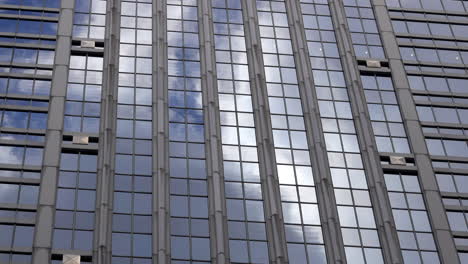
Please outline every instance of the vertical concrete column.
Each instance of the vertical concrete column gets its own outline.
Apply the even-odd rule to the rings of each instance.
[[[330,7],[336,35],[339,50],[343,65],[345,78],[347,82],[353,116],[355,123],[362,157],[365,170],[367,170],[369,190],[375,214],[376,223],[380,238],[385,261],[388,263],[402,263],[402,258],[395,226],[392,215],[391,208],[385,185],[382,168],[380,162],[380,157],[376,145],[363,91],[356,59],[352,45],[351,37],[348,30],[346,17],[344,13],[344,8],[341,2],[336,0],[330,0]]]
[[[214,43],[214,34],[212,24],[211,0],[199,0],[199,14],[201,73],[202,77],[201,82],[203,94],[203,110],[205,117],[205,136],[208,190],[209,198],[209,215],[210,227],[211,257],[213,262],[221,264],[230,263],[229,256],[227,225],[227,213],[225,199],[222,151],[220,122],[219,117],[219,105],[217,89],[216,66]]]
[[[152,78],[153,90],[152,94],[153,98],[152,108],[153,114],[153,237],[153,263],[158,264],[170,263],[170,238],[169,205],[170,201],[169,194],[169,154],[168,117],[167,68],[167,34],[166,1],[153,1],[153,68]]]
[[[71,47],[71,39],[73,19],[74,0],[62,0],[58,25],[57,42],[53,71],[52,85],[49,104],[49,113],[46,134],[46,140],[42,170],[35,234],[33,245],[33,264],[39,264],[50,263],[51,249],[56,197],[56,193],[58,174],[60,159],[65,101],[70,53]]]
[[[383,44],[387,54],[396,92],[400,105],[401,112],[407,131],[409,141],[415,157],[415,162],[418,167],[421,185],[425,198],[436,242],[441,259],[443,263],[460,263],[456,249],[449,226],[441,196],[438,188],[434,171],[432,167],[430,155],[429,155],[420,123],[418,117],[403,63],[392,27],[391,20],[384,0],[372,0],[378,26],[380,30]]]
[[[305,123],[309,144],[311,159],[314,171],[314,179],[316,183],[318,204],[321,215],[321,222],[328,260],[337,263],[345,263],[346,259],[342,237],[340,228],[336,202],[335,199],[330,171],[325,143],[321,122],[317,99],[314,92],[314,83],[305,34],[299,1],[287,1],[286,6],[288,10],[291,36],[294,55],[303,108]]]
[[[267,234],[270,258],[270,263],[288,263],[287,249],[281,204],[279,187],[278,174],[275,164],[276,164],[275,151],[273,141],[272,128],[269,113],[269,109],[268,98],[266,90],[266,84],[260,36],[258,28],[258,21],[255,0],[242,0],[244,24],[246,40],[246,45],[248,61],[250,71],[249,76],[252,89],[252,101],[257,134],[257,141],[261,180],[262,186],[264,186],[264,194]]]
[[[94,263],[101,264],[110,263],[112,251],[111,244],[112,228],[112,202],[114,166],[116,115],[117,98],[116,94],[118,83],[118,60],[120,21],[120,0],[107,2],[106,21],[106,29],[104,43],[103,85],[102,89],[101,110],[101,120],[99,136],[99,147],[97,179],[97,204],[96,213],[97,217],[95,230]]]

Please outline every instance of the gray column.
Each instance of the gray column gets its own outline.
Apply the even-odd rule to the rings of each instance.
[[[152,78],[153,82],[153,110],[153,204],[153,263],[158,264],[170,263],[170,244],[169,205],[170,201],[169,194],[169,157],[168,114],[168,108],[167,97],[168,99],[167,84],[168,80],[167,73],[167,34],[166,1],[153,1],[153,74]]]
[[[111,245],[112,227],[112,213],[113,209],[112,202],[114,185],[113,181],[114,177],[114,167],[116,116],[118,76],[118,61],[120,18],[120,1],[116,0],[107,2],[106,18],[106,32],[104,42],[103,84],[102,88],[101,111],[101,118],[99,138],[99,147],[97,179],[98,181],[96,194],[97,200],[95,232],[95,241],[93,262],[99,264],[110,263],[112,251]]]
[[[35,236],[33,244],[33,264],[39,264],[50,263],[55,206],[59,163],[60,158],[63,127],[63,119],[67,82],[69,60],[70,56],[73,19],[74,0],[62,0],[60,15],[58,26],[57,43],[53,71],[54,69],[49,105],[49,113],[46,134],[46,142],[44,150],[44,155],[37,215],[35,231]]]
[[[260,37],[258,30],[258,21],[255,0],[242,0],[244,23],[248,61],[250,72],[250,79],[252,90],[252,101],[257,134],[257,141],[259,160],[261,181],[264,192],[264,201],[268,242],[270,257],[270,263],[288,263],[287,249],[282,211],[281,206],[278,176],[276,165],[275,151],[273,143],[272,127],[270,122],[268,98],[266,90],[266,85],[263,60]]]
[[[415,158],[415,162],[418,167],[419,171],[421,187],[424,194],[437,246],[443,263],[460,263],[454,242],[451,233],[440,193],[438,189],[436,180],[422,130],[418,117],[403,63],[392,27],[391,22],[386,5],[384,0],[372,0],[378,26],[380,30],[383,44],[387,54],[396,92],[400,105],[401,112],[406,128],[408,136]]]
[[[330,6],[339,50],[343,65],[345,78],[348,86],[349,95],[357,132],[364,167],[367,172],[369,190],[375,214],[377,228],[379,233],[384,259],[388,263],[401,263],[403,262],[397,234],[393,219],[391,208],[384,181],[382,168],[380,162],[380,157],[376,145],[364,95],[360,78],[360,74],[352,45],[351,37],[347,25],[346,15],[344,13],[344,8],[339,0],[330,1]]]
[[[212,24],[211,0],[199,0],[199,13],[201,72],[202,77],[201,82],[203,94],[203,109],[205,121],[205,134],[207,174],[209,202],[209,211],[211,254],[212,261],[219,264],[230,263],[229,256],[229,247],[227,221],[227,211],[225,201],[225,197],[223,167],[223,159],[219,113],[219,105],[217,89],[216,64],[214,45],[214,34]]]

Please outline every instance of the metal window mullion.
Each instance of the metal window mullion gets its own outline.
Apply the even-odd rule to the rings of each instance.
[[[41,175],[41,186],[39,195],[37,217],[33,247],[33,264],[49,263],[52,244],[52,236],[56,198],[56,193],[58,178],[59,165],[64,119],[63,120],[65,101],[70,54],[73,17],[74,0],[62,0],[61,5],[60,16],[58,25],[56,53],[54,60],[54,73],[51,86],[49,113],[46,134],[47,141],[44,150],[43,164]]]
[[[211,257],[212,261],[221,264],[230,263],[229,256],[229,248],[227,218],[226,198],[225,194],[223,160],[221,129],[219,114],[219,99],[217,90],[216,63],[211,0],[198,0],[199,30],[201,77],[202,86],[206,89],[202,89],[203,101],[203,108],[205,123],[205,142],[207,173],[210,234]]]

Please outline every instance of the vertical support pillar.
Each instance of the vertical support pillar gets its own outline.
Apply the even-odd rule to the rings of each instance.
[[[33,264],[37,264],[50,263],[52,243],[52,238],[56,197],[56,192],[62,140],[64,114],[66,90],[71,44],[71,40],[73,21],[74,0],[62,0],[61,5],[58,27],[56,53],[54,63],[52,85],[49,104],[49,113],[46,134],[46,144],[44,150],[44,155],[41,179],[35,234],[33,245]]]
[[[169,159],[168,112],[167,73],[167,30],[166,1],[154,1],[153,6],[153,56],[154,60],[153,75],[153,106],[153,135],[153,238],[153,263],[158,264],[170,263],[170,248],[169,195]]]
[[[223,156],[221,142],[221,132],[220,128],[218,94],[216,88],[217,82],[216,75],[214,51],[214,35],[212,25],[211,4],[211,0],[198,0],[199,5],[200,41],[201,75],[202,77],[201,82],[203,94],[203,111],[205,114],[205,134],[207,173],[209,201],[209,214],[210,226],[211,248],[211,256],[213,263],[217,263],[222,264],[229,263],[229,256],[227,226],[227,214],[225,202],[225,198],[223,174]]]
[[[117,99],[116,92],[118,84],[118,60],[120,21],[120,1],[116,0],[107,2],[106,19],[106,29],[104,43],[103,85],[102,89],[101,110],[101,120],[99,136],[100,139],[99,144],[100,155],[98,155],[98,169],[97,173],[98,177],[97,190],[96,197],[98,197],[96,212],[97,218],[95,232],[95,255],[94,262],[99,264],[110,263],[112,252],[111,244],[112,228],[112,202],[114,166],[116,115],[116,111]]]
[[[264,193],[265,209],[267,232],[267,237],[269,242],[270,262],[275,264],[288,263],[287,248],[285,234],[283,217],[281,207],[278,174],[275,164],[276,164],[275,151],[273,143],[272,127],[270,122],[268,98],[266,91],[266,85],[260,37],[258,30],[258,19],[254,0],[244,0],[242,1],[246,40],[247,53],[250,71],[249,76],[252,88],[252,100],[257,133],[257,142],[262,186],[265,186]]]
[[[418,167],[421,185],[423,191],[433,230],[438,250],[443,263],[460,263],[456,249],[449,226],[444,207],[437,184],[435,175],[425,141],[418,117],[403,63],[386,5],[384,0],[372,0],[376,17],[376,20],[381,33],[382,39],[388,58],[392,76],[394,81],[395,89],[400,105],[401,112],[407,131],[410,144],[415,156],[415,162]]]

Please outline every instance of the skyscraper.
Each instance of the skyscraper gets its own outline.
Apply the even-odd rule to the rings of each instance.
[[[373,264],[387,263],[468,264],[468,1],[457,0],[0,0],[0,263],[136,264],[267,263],[316,264],[324,263]]]

